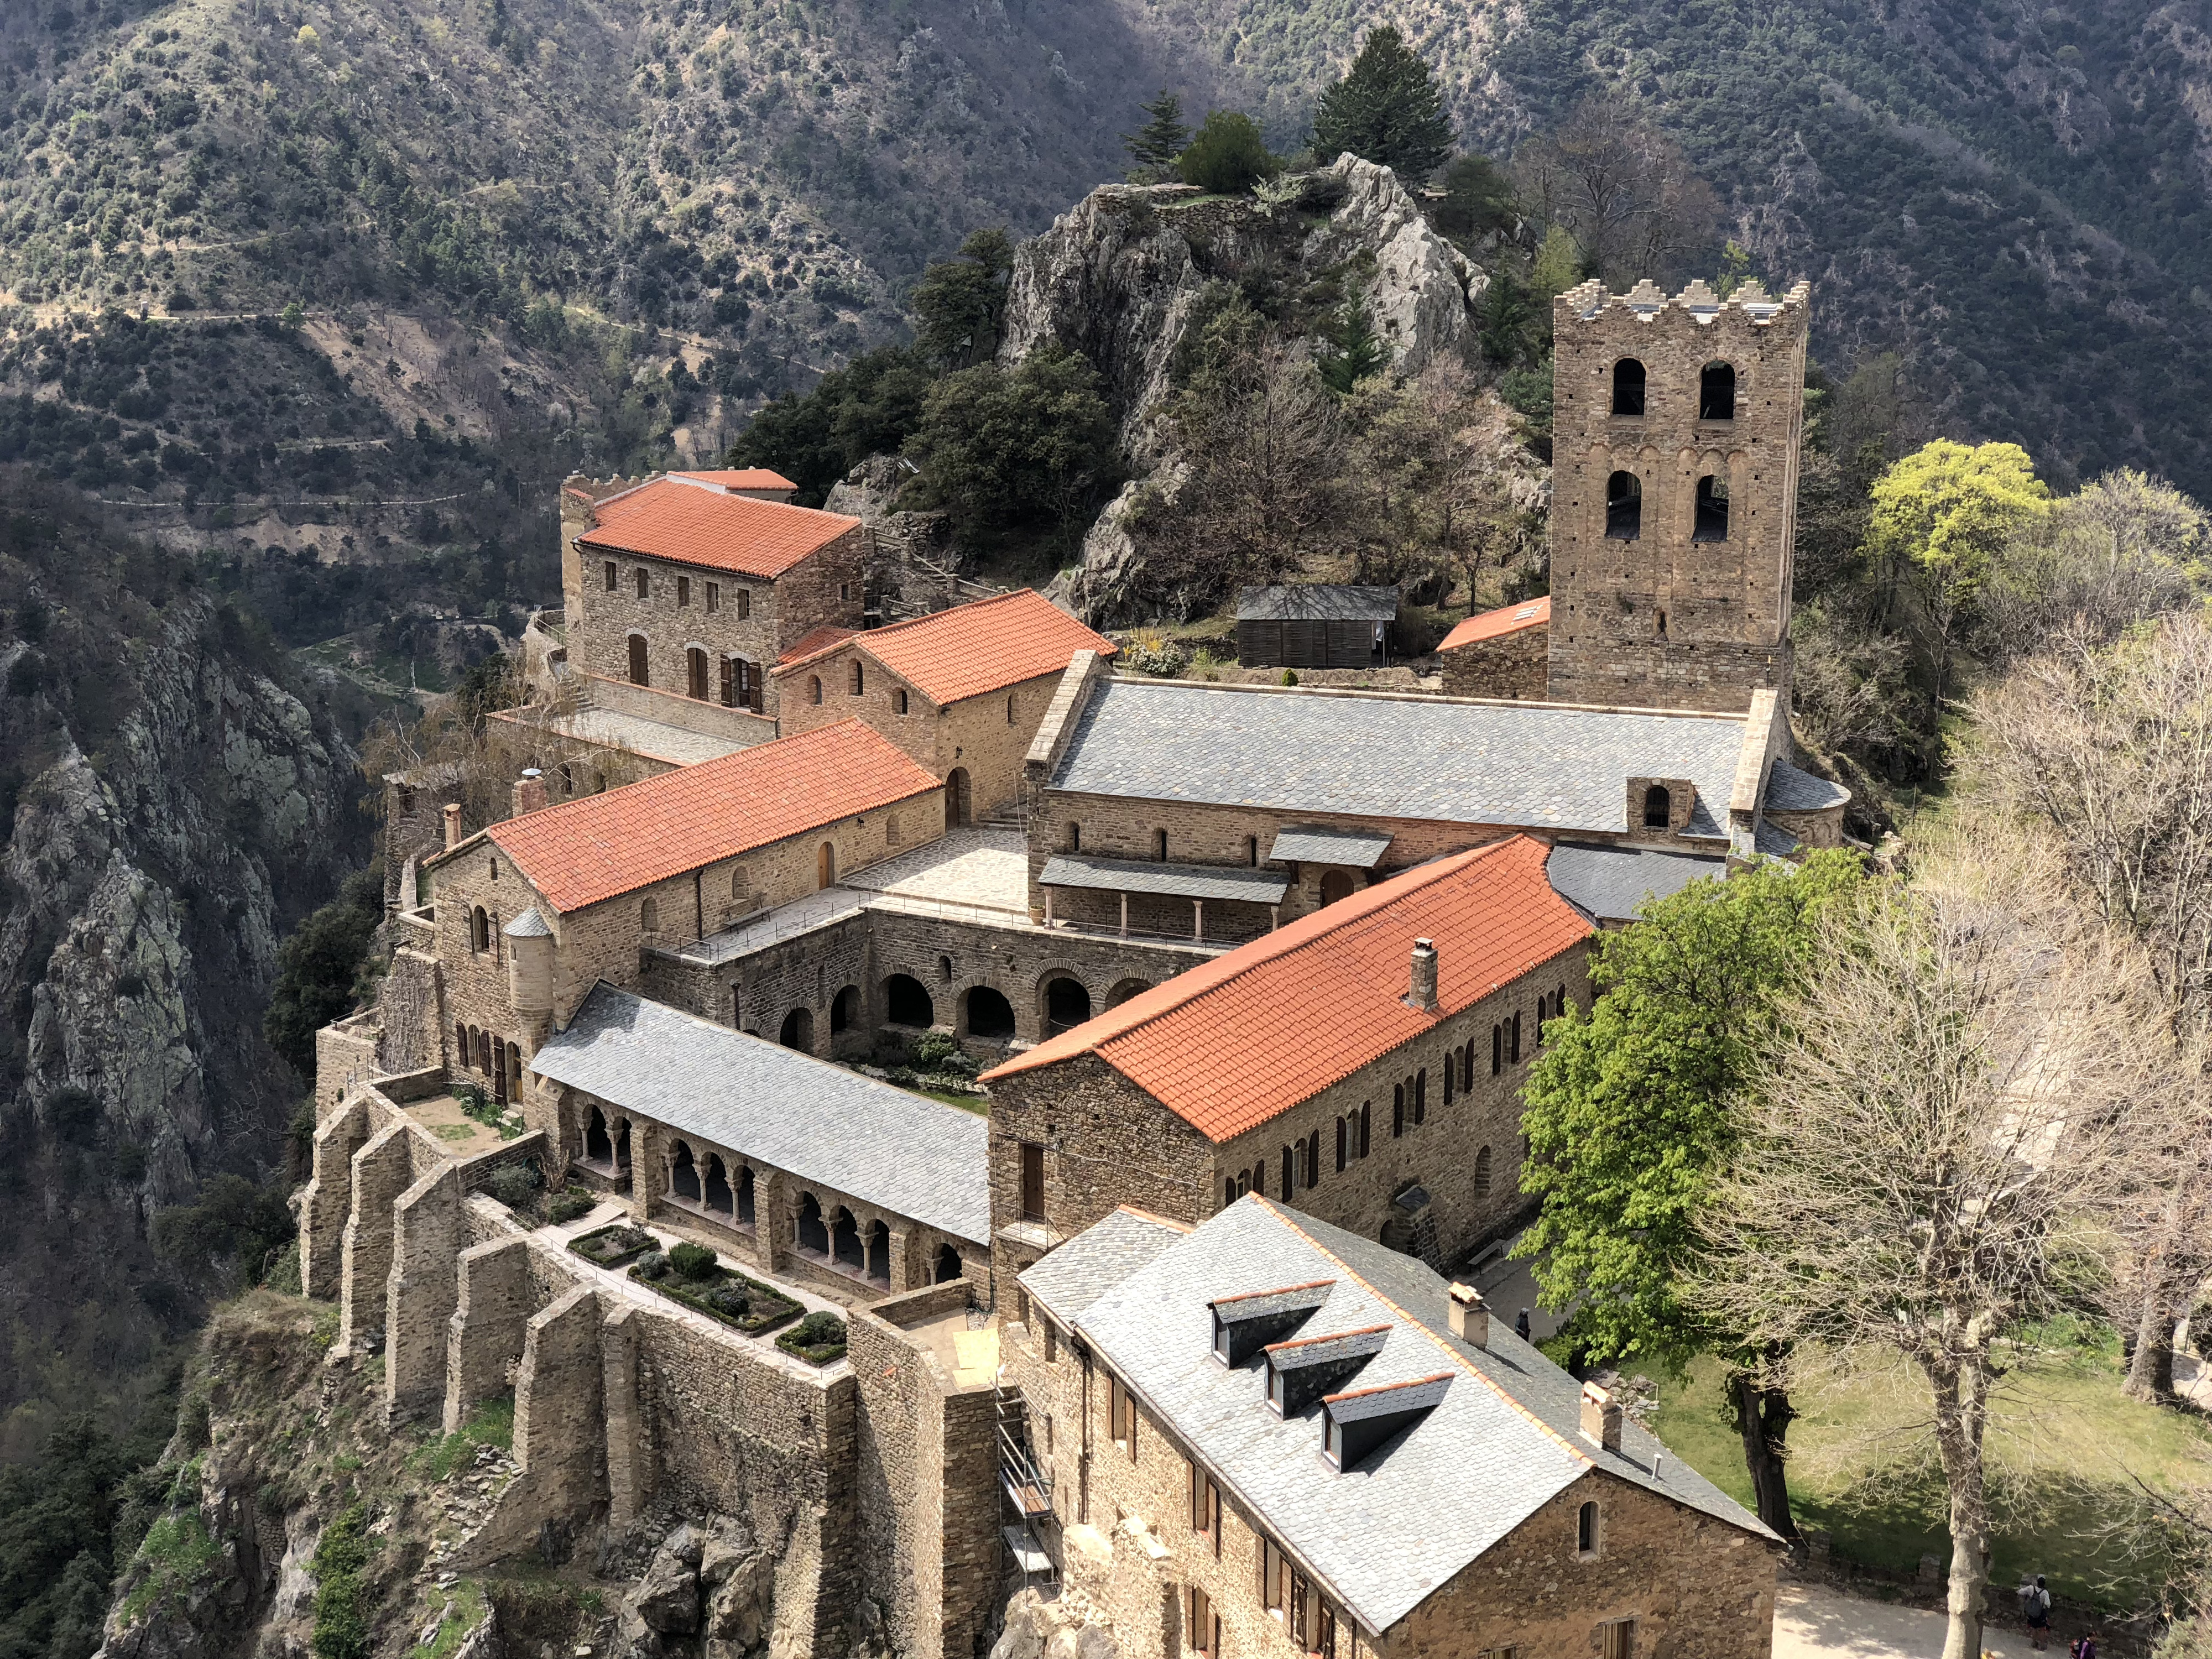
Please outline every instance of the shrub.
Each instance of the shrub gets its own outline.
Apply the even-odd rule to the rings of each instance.
[[[705,1279],[714,1272],[717,1261],[717,1252],[709,1248],[685,1243],[676,1244],[668,1253],[669,1264],[680,1277],[694,1280]]]
[[[847,1327],[841,1316],[827,1310],[817,1310],[808,1314],[792,1332],[792,1341],[799,1346],[819,1346],[844,1342],[847,1339]]]
[[[750,1294],[742,1285],[733,1282],[721,1285],[708,1294],[706,1299],[715,1311],[731,1318],[742,1317],[750,1310]]]
[[[487,1189],[494,1198],[513,1210],[523,1211],[534,1201],[538,1182],[534,1166],[527,1164],[507,1164],[495,1170],[486,1182]]]
[[[325,1529],[308,1568],[317,1583],[312,1646],[317,1659],[366,1659],[370,1650],[372,1633],[364,1607],[363,1575],[374,1544],[368,1532],[368,1515],[364,1506],[356,1502],[334,1518]]]
[[[1250,117],[1237,112],[1216,110],[1209,114],[1193,142],[1179,160],[1178,167],[1184,181],[1207,191],[1234,195],[1247,191],[1257,179],[1273,174],[1280,165],[1266,146],[1259,126]]]
[[[634,1266],[632,1271],[634,1277],[648,1281],[657,1281],[665,1278],[671,1270],[668,1254],[655,1249],[641,1257]]]
[[[956,1038],[946,1033],[932,1031],[916,1039],[910,1046],[910,1054],[916,1071],[947,1073],[972,1080],[978,1070],[977,1064]]]
[[[556,1224],[564,1224],[586,1215],[594,1207],[597,1200],[591,1194],[581,1188],[571,1188],[549,1197],[544,1206],[548,1219]]]
[[[1300,683],[1296,670],[1285,669],[1281,677],[1281,684],[1286,687],[1295,687]]]

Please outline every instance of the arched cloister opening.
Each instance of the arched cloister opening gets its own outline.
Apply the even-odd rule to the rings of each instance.
[[[833,1263],[859,1272],[865,1271],[865,1255],[860,1231],[855,1218],[848,1209],[842,1206],[835,1212],[830,1228],[830,1254]]]
[[[671,1165],[669,1190],[671,1196],[679,1200],[696,1204],[702,1200],[702,1188],[698,1171],[691,1151],[684,1142],[679,1140],[675,1143]]]
[[[614,1138],[614,1156],[616,1170],[619,1174],[628,1174],[631,1164],[630,1127],[625,1119],[616,1124]]]
[[[703,1192],[703,1204],[708,1212],[734,1220],[734,1201],[726,1168],[720,1157],[710,1154],[707,1163]]]
[[[1139,979],[1127,979],[1115,983],[1110,989],[1106,999],[1105,1006],[1109,1009],[1116,1007],[1145,991],[1152,988],[1151,982]]]
[[[933,1004],[929,994],[919,981],[904,974],[894,974],[884,982],[885,1018],[888,1024],[916,1029],[927,1029],[934,1024]]]
[[[852,1029],[857,1018],[860,1003],[860,993],[857,987],[847,986],[838,990],[832,1002],[830,1014],[830,1030],[833,1035],[840,1034]]]
[[[814,1024],[811,1011],[802,1006],[789,1010],[782,1022],[779,1039],[782,1046],[804,1053],[812,1053],[814,1046]]]
[[[963,1263],[959,1251],[951,1244],[942,1244],[937,1251],[933,1279],[933,1283],[948,1283],[960,1279],[963,1273]]]
[[[1621,416],[1641,416],[1645,411],[1646,368],[1639,360],[1626,358],[1617,362],[1613,367],[1610,413]]]
[[[872,1223],[865,1235],[865,1275],[871,1281],[887,1286],[890,1281],[890,1235],[887,1224],[879,1220]]]
[[[1606,501],[1606,538],[1615,539],[1633,540],[1640,538],[1641,482],[1635,473],[1626,471],[1615,471],[1608,477]]]
[[[1091,997],[1086,988],[1079,981],[1064,975],[1050,979],[1044,989],[1045,1033],[1048,1036],[1062,1033],[1089,1020],[1091,1016]]]
[[[1010,1002],[1000,992],[988,986],[975,986],[965,994],[965,1025],[968,1035],[992,1041],[1002,1041],[1012,1037],[1015,1029],[1014,1014]]]
[[[614,1149],[605,1115],[599,1108],[593,1106],[585,1132],[584,1158],[586,1162],[611,1166],[614,1160]]]
[[[737,1169],[734,1214],[736,1221],[742,1225],[752,1225],[756,1219],[755,1181],[754,1173],[749,1166],[741,1164]]]
[[[826,1258],[829,1253],[829,1235],[823,1218],[819,1202],[812,1193],[801,1193],[795,1229],[795,1243],[799,1250]]]

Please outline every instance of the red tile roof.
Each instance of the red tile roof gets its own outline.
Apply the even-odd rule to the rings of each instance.
[[[547,902],[564,913],[941,787],[939,781],[863,723],[850,719],[495,824],[488,833]]]
[[[787,665],[826,650],[858,633],[860,629],[824,623],[809,631],[780,655],[779,665]]]
[[[763,468],[743,469],[679,472],[671,476],[715,484],[728,489],[744,490],[796,490],[794,483],[772,470]]]
[[[983,1074],[989,1082],[1093,1054],[1218,1143],[1253,1129],[1588,939],[1593,929],[1549,884],[1545,843],[1519,836],[1409,870],[1162,984]],[[1428,1015],[1406,1005],[1415,939],[1433,939],[1439,952],[1439,1012]]]
[[[780,575],[860,524],[860,519],[751,498],[671,477],[656,480],[599,504],[596,526],[577,538],[582,545],[597,550],[622,551],[767,579]]]
[[[1451,629],[1437,647],[1438,651],[1446,651],[1525,629],[1547,625],[1551,616],[1551,597],[1545,597],[1467,617]]]
[[[1063,670],[1076,652],[1088,648],[1110,657],[1119,647],[1029,588],[863,633],[858,647],[939,707]],[[782,659],[776,671],[780,675],[800,665],[807,654],[822,655],[831,645],[805,654],[796,648]]]

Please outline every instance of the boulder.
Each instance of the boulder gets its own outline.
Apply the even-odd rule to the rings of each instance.
[[[708,1603],[705,1629],[709,1640],[733,1644],[740,1652],[757,1645],[771,1625],[775,1583],[775,1560],[757,1551],[738,1560],[716,1562],[723,1575]]]
[[[656,1553],[642,1581],[625,1597],[624,1608],[660,1635],[690,1635],[698,1631],[700,1617],[700,1589],[696,1565],[701,1559],[702,1540],[689,1526],[678,1528]]]
[[[730,1517],[714,1516],[707,1522],[697,1565],[702,1585],[710,1589],[720,1585],[734,1570],[756,1554],[757,1549],[749,1529],[742,1522]]]

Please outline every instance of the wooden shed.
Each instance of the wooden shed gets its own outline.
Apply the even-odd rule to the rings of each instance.
[[[1242,665],[1301,668],[1380,668],[1389,662],[1401,599],[1397,586],[1302,585],[1242,588],[1236,613],[1238,660]]]

